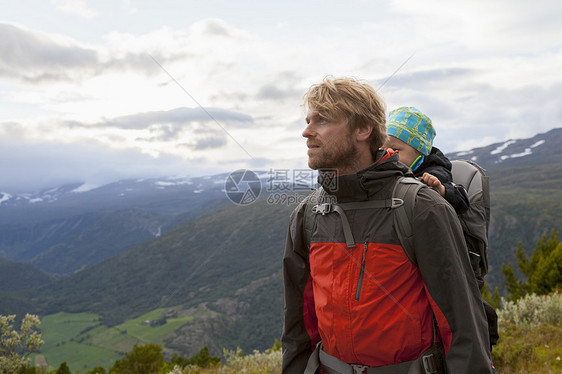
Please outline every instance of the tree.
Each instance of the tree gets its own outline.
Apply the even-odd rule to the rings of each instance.
[[[216,356],[211,356],[207,346],[204,346],[199,353],[195,354],[190,360],[192,364],[203,368],[208,367],[217,366],[220,362],[220,358]]]
[[[132,352],[126,354],[124,359],[116,361],[110,371],[111,374],[158,374],[164,363],[162,345],[152,344],[141,346],[135,344],[133,348]]]
[[[56,372],[56,374],[71,374],[70,370],[66,362],[62,362]]]
[[[88,371],[87,372],[86,374],[106,374],[106,371],[104,367],[98,366]]]
[[[282,349],[282,345],[279,339],[276,338],[273,345],[269,350],[269,351],[273,351],[273,352],[277,351],[281,351]]]
[[[185,358],[185,357],[174,354],[171,362],[181,367],[185,367],[189,365],[195,365],[203,368],[217,366],[220,362],[220,358],[216,356],[211,356],[207,346],[204,346],[200,351],[189,359]]]
[[[39,349],[43,343],[41,339],[41,335],[35,328],[40,322],[39,318],[34,315],[26,314],[21,323],[19,332],[13,329],[13,324],[15,319],[15,315],[4,316],[0,314],[0,373],[5,374],[14,374],[25,369],[29,364],[28,355]]]
[[[502,265],[502,271],[504,275],[506,288],[509,293],[509,300],[516,300],[529,293],[535,293],[540,295],[549,293],[562,288],[562,243],[559,241],[558,232],[552,231],[548,240],[545,234],[538,243],[530,258],[527,258],[520,242],[516,252],[517,263],[521,273],[528,279],[524,282],[516,277],[511,264],[507,265]]]
[[[501,300],[498,288],[496,285],[493,295],[487,283],[484,283],[484,284],[480,292],[483,299],[491,305],[494,309],[499,309]],[[276,341],[277,343],[277,338]]]

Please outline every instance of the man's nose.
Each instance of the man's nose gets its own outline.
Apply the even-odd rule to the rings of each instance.
[[[302,133],[302,136],[306,138],[308,138],[314,136],[314,132],[312,128],[311,124],[308,124]]]

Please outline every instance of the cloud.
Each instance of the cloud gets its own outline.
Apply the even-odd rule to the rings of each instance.
[[[462,79],[467,79],[476,73],[473,69],[462,67],[444,67],[442,68],[436,68],[417,71],[412,71],[403,73],[399,73],[390,78],[385,85],[385,88],[398,87],[424,90],[431,87],[440,86],[449,82]],[[385,81],[379,83],[381,84]]]
[[[220,148],[226,145],[227,141],[225,134],[217,133],[215,137],[207,136],[197,140],[195,144],[192,148],[195,150],[202,150]]]
[[[28,82],[41,81],[66,80],[70,79],[69,70],[81,70],[93,67],[98,64],[97,54],[94,50],[80,47],[78,45],[66,44],[49,37],[43,34],[30,31],[8,24],[0,23],[0,75],[7,78],[17,78]]]
[[[89,9],[86,4],[85,0],[52,0],[52,2],[55,6],[55,8],[61,11],[61,12],[80,17],[89,19],[94,18],[99,14],[96,11]]]
[[[197,108],[187,108],[178,108],[166,111],[158,111],[142,113],[124,116],[112,119],[107,119],[95,124],[96,127],[112,127],[126,129],[144,129],[156,124],[165,124],[184,125],[196,122],[203,122],[216,121],[228,123],[230,126],[245,127],[252,125],[253,121],[252,117],[248,115],[218,108],[211,108],[207,109]]]
[[[306,159],[301,134],[304,125],[301,100],[306,89],[327,75],[355,77],[366,80],[377,88],[415,51],[414,56],[380,89],[390,108],[413,104],[428,113],[438,129],[437,145],[445,151],[462,150],[469,144],[525,136],[560,125],[560,74],[562,55],[557,33],[561,3],[548,0],[540,5],[502,0],[495,2],[477,0],[444,7],[439,1],[392,0],[386,3],[353,2],[347,14],[331,19],[336,4],[330,4],[331,10],[322,9],[320,22],[298,24],[309,4],[303,4],[302,13],[287,21],[275,14],[246,22],[249,18],[204,19],[208,12],[168,18],[164,27],[155,16],[140,29],[135,21],[148,14],[146,5],[132,2],[138,10],[134,17],[117,12],[104,15],[104,28],[74,33],[72,39],[27,29],[16,25],[0,24],[0,108],[5,124],[0,126],[0,140],[7,131],[14,142],[33,141],[87,142],[93,139],[104,153],[119,148],[122,155],[142,153],[191,160],[204,157],[215,164],[252,162],[289,162]],[[96,44],[87,44],[82,40],[92,41],[91,34],[97,32]],[[189,92],[188,97],[178,89],[178,83]],[[171,15],[163,7],[158,16]],[[221,126],[242,145],[235,144]],[[278,10],[289,15],[289,6]],[[200,102],[210,114],[196,106]],[[71,30],[69,25],[56,30]],[[254,161],[241,149],[247,149]]]
[[[85,47],[70,39],[26,29],[20,26],[0,22],[0,78],[16,79],[31,84],[40,84],[56,82],[62,82],[78,84],[87,79],[111,72],[135,71],[148,76],[163,72],[156,62],[163,64],[189,58],[191,54],[184,52],[174,52],[164,54],[158,50],[153,53],[152,58],[147,49],[135,50],[129,50],[118,45],[114,46],[110,45],[102,47]]]
[[[389,5],[392,11],[406,18],[405,31],[415,35],[416,40],[437,40],[441,46],[455,46],[461,51],[468,54],[485,53],[510,53],[514,51],[521,53],[538,52],[560,41],[555,30],[559,30],[559,16],[562,11],[562,3],[557,0],[547,0],[536,3],[501,0],[492,1],[484,0],[473,0],[469,2],[454,2],[445,4],[440,0],[429,0],[422,2],[415,0],[390,0]],[[419,45],[412,39],[412,45]]]
[[[152,157],[133,149],[117,150],[108,147],[100,142],[92,141],[69,144],[53,142],[36,144],[17,142],[6,142],[0,139],[0,176],[0,191],[12,193],[35,192],[45,188],[71,183],[81,182],[96,185],[101,185],[123,179],[133,178],[181,175],[207,175],[217,173],[226,169],[217,167],[204,158],[187,161],[180,157],[172,155],[162,155],[158,157]]]

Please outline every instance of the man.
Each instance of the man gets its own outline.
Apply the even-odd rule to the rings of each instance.
[[[284,257],[285,317],[283,336],[283,374],[314,373],[317,367],[328,373],[492,373],[486,321],[477,286],[470,267],[462,231],[451,206],[434,191],[424,187],[418,194],[414,210],[414,243],[418,266],[409,261],[394,230],[391,208],[350,210],[342,214],[314,214],[315,224],[308,242],[304,227],[309,204],[318,204],[309,197],[292,212]],[[307,139],[309,167],[320,171],[325,196],[339,205],[370,200],[389,201],[397,178],[411,173],[392,150],[379,149],[386,141],[385,104],[371,86],[352,79],[327,79],[320,84],[312,86],[304,97],[308,112],[303,136]],[[327,169],[337,170],[335,178],[324,177]],[[344,218],[350,229],[345,229]]]

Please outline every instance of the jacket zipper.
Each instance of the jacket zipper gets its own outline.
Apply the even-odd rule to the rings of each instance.
[[[366,258],[368,246],[368,242],[364,242],[364,249],[362,255],[360,271],[358,283],[355,298],[356,301],[358,301],[360,296],[360,293],[363,281],[365,269]]]

